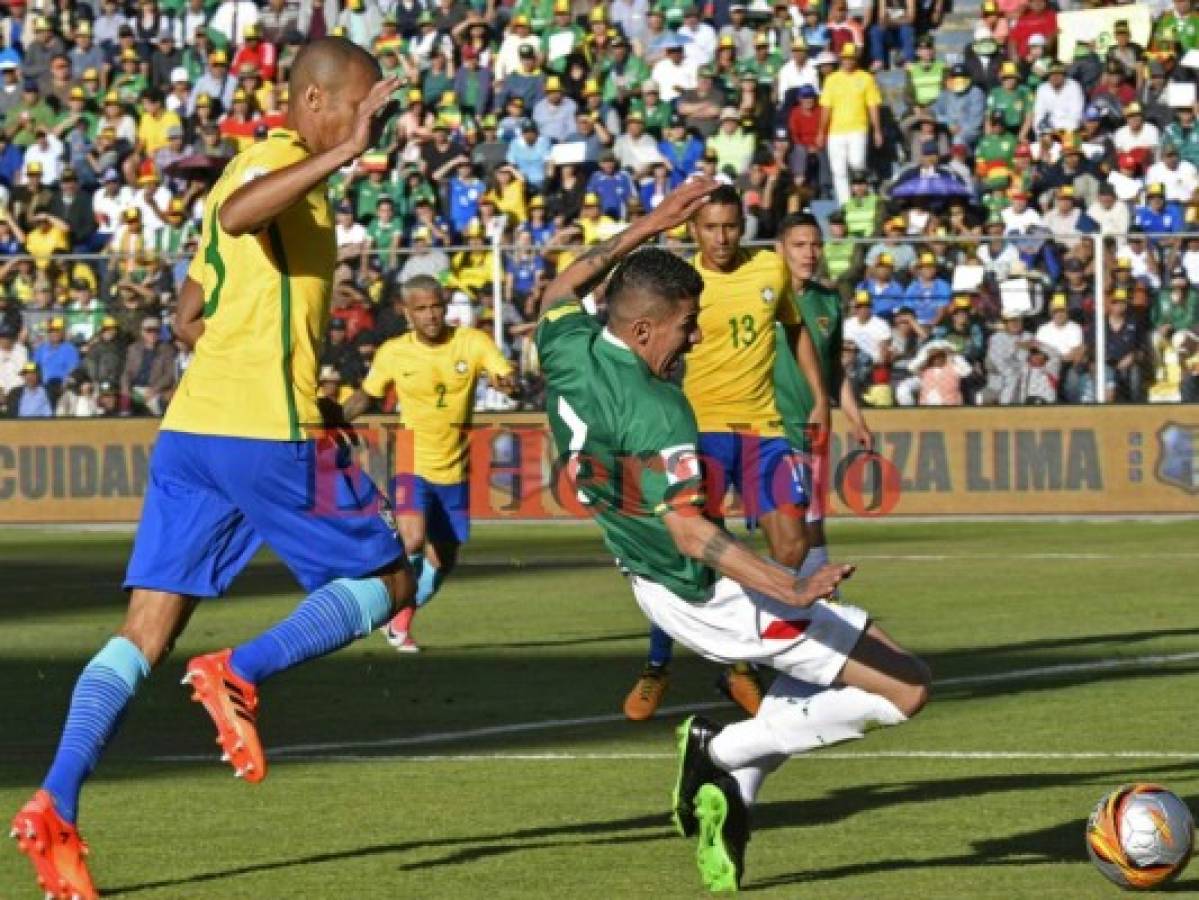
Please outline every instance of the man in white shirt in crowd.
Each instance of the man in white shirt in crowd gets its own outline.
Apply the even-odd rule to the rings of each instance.
[[[1011,233],[1026,234],[1029,227],[1042,225],[1042,219],[1040,213],[1034,208],[1029,205],[1029,195],[1027,189],[1022,186],[1015,186],[1008,191],[1010,205],[1002,210],[1001,214],[1006,232]]]
[[[28,352],[24,344],[16,342],[17,333],[12,326],[6,323],[0,323],[0,397],[5,397],[12,391],[23,384],[23,379],[21,371],[28,361]]]
[[[690,5],[683,10],[683,25],[677,29],[677,33],[690,41],[684,48],[685,62],[696,70],[702,66],[710,64],[715,58],[718,38],[715,30],[712,26],[701,20],[698,6]]]
[[[1166,200],[1185,205],[1190,203],[1195,191],[1199,186],[1199,171],[1193,163],[1181,159],[1178,147],[1172,143],[1167,143],[1162,147],[1161,159],[1150,166],[1146,174],[1146,181],[1150,184],[1161,183],[1165,188]]]
[[[123,219],[124,211],[135,205],[135,196],[133,190],[127,186],[122,185],[120,176],[115,168],[111,168],[102,173],[102,188],[94,194],[92,202],[99,233],[110,238],[118,229]]]
[[[1087,214],[1098,226],[1102,235],[1126,234],[1131,224],[1131,215],[1127,204],[1117,199],[1116,189],[1112,184],[1105,182],[1099,185],[1097,200],[1088,207]]]
[[[1047,126],[1057,131],[1077,131],[1081,123],[1086,103],[1084,92],[1077,81],[1067,77],[1064,64],[1055,60],[1050,66],[1048,79],[1038,87],[1035,96],[1033,120],[1034,130]]]
[[[1037,330],[1035,337],[1037,341],[1054,349],[1061,356],[1063,365],[1070,365],[1078,361],[1084,350],[1084,332],[1080,325],[1070,319],[1066,293],[1054,293],[1049,306],[1051,319]]]
[[[796,89],[806,84],[812,86],[819,94],[820,84],[819,73],[809,57],[807,44],[802,36],[797,36],[791,42],[791,58],[781,68],[777,77],[777,89],[776,98],[779,103],[783,103],[789,90]]]
[[[873,313],[870,292],[863,290],[859,290],[854,293],[852,315],[846,319],[843,325],[843,337],[846,342],[852,342],[861,354],[868,356],[873,366],[883,362],[884,352],[891,339],[892,331],[890,325],[882,318]]]
[[[698,66],[684,58],[684,44],[677,35],[670,35],[663,39],[662,46],[665,52],[665,56],[652,67],[652,79],[660,87],[660,99],[666,103],[672,103],[685,91],[696,88]]]
[[[1160,137],[1160,133],[1157,126],[1145,120],[1141,104],[1134,101],[1124,107],[1125,124],[1115,131],[1112,141],[1117,153],[1123,153],[1142,150],[1157,153]]]

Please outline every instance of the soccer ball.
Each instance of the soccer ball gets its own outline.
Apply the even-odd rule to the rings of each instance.
[[[1190,859],[1194,842],[1194,820],[1187,806],[1177,795],[1158,785],[1142,783],[1122,786],[1101,799],[1089,818],[1086,834],[1088,852],[1093,863],[1110,880],[1122,888],[1147,889],[1160,885],[1178,876]]]

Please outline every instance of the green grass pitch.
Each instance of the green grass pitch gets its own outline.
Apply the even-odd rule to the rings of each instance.
[[[93,871],[106,896],[137,898],[511,897],[662,898],[702,896],[690,843],[674,836],[666,824],[676,712],[637,726],[613,717],[642,661],[646,625],[590,526],[477,527],[462,568],[417,622],[424,655],[400,658],[377,636],[265,685],[261,728],[274,768],[260,787],[238,782],[218,758],[209,722],[178,682],[186,656],[242,641],[283,616],[299,598],[286,572],[269,556],[258,559],[229,598],[202,606],[175,653],[143,692],[83,799],[81,825],[92,846]],[[1118,895],[1086,862],[1082,823],[1098,796],[1126,780],[1160,780],[1199,808],[1199,732],[1193,716],[1199,689],[1199,523],[1082,523],[834,525],[834,557],[862,566],[846,593],[905,644],[927,657],[940,684],[926,713],[911,724],[787,764],[766,786],[757,809],[744,890],[767,898],[1099,898]],[[0,531],[0,811],[10,816],[36,786],[51,755],[74,677],[119,620],[124,605],[119,586],[130,534]],[[714,667],[683,652],[674,669],[669,706],[712,702]],[[0,855],[0,894],[5,900],[39,896],[25,862],[10,845]],[[1199,863],[1172,890],[1199,894]]]

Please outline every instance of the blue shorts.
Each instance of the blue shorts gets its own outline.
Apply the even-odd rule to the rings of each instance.
[[[332,443],[311,441],[292,442],[200,435],[162,430],[153,451],[142,515],[125,578],[125,588],[144,588],[200,597],[221,596],[264,542],[284,561],[304,589],[310,592],[338,578],[362,577],[385,567],[405,554],[391,515],[376,488],[356,465],[345,463]]]
[[[752,433],[728,432],[704,432],[699,435],[699,452],[705,466],[705,484],[710,504],[720,505],[731,483],[742,500],[747,527],[754,528],[760,517],[783,506],[807,507],[808,499],[805,488],[802,461],[787,439],[782,437],[761,437]]]
[[[430,542],[464,544],[468,541],[470,533],[469,494],[469,481],[452,484],[437,484],[414,474],[402,474],[393,479],[396,514],[417,513],[424,515],[426,537]]]

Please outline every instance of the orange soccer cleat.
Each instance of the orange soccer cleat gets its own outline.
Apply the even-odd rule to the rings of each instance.
[[[764,695],[763,688],[753,667],[745,663],[737,663],[727,667],[718,678],[716,687],[724,696],[738,705],[751,717],[756,716],[761,705]]]
[[[642,673],[625,699],[623,710],[626,717],[633,721],[643,721],[652,717],[659,707],[668,687],[669,680],[665,667],[651,664],[647,664]]]
[[[10,834],[17,842],[19,850],[28,857],[35,868],[38,882],[47,900],[98,900],[99,896],[89,872],[85,859],[88,853],[88,845],[80,838],[76,826],[63,820],[55,808],[50,793],[39,789],[13,820]]]
[[[233,672],[229,664],[232,651],[228,649],[219,652],[193,658],[188,662],[182,683],[193,687],[192,700],[200,702],[211,717],[217,729],[217,743],[223,750],[221,760],[234,766],[234,776],[253,783],[261,782],[267,775],[267,764],[255,724],[258,702],[256,687]]]

